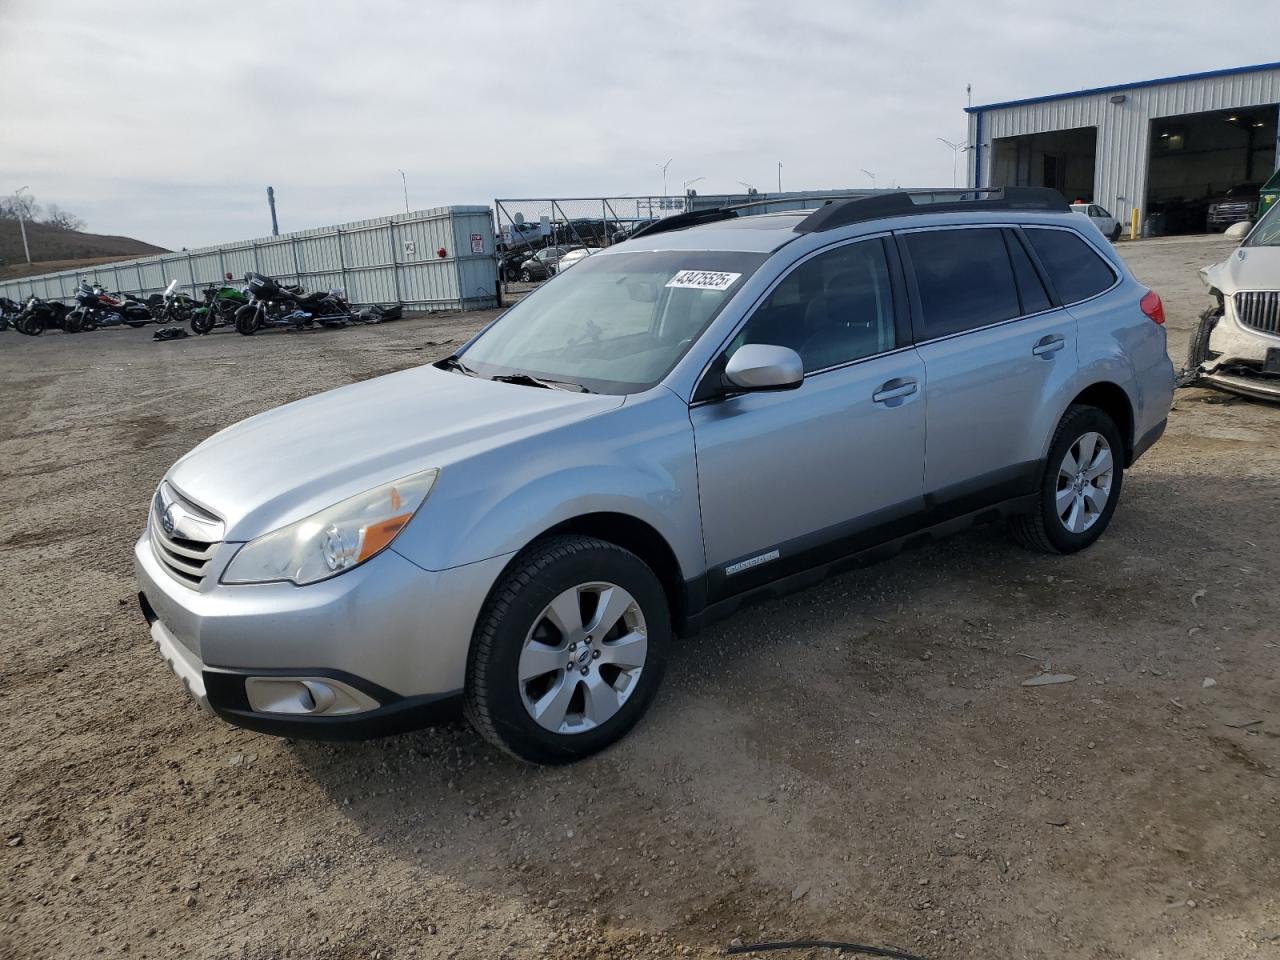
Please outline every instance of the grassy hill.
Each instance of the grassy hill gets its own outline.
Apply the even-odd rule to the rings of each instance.
[[[126,237],[75,232],[39,223],[26,224],[27,237],[33,262],[30,266],[26,264],[19,227],[16,221],[0,220],[0,279],[32,275],[166,252],[163,248]]]

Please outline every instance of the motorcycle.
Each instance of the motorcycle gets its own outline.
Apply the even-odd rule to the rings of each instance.
[[[66,305],[56,301],[48,302],[32,295],[17,317],[12,321],[12,325],[17,332],[32,336],[39,336],[48,328],[60,328],[69,333],[77,333],[81,329],[78,321],[72,319],[70,310]]]
[[[82,279],[75,292],[75,299],[78,305],[68,316],[68,322],[75,316],[77,327],[89,331],[103,327],[127,325],[136,329],[151,321],[151,313],[143,303],[108,294],[100,285],[88,283],[87,279]]]
[[[298,330],[318,324],[329,326],[341,326],[353,320],[350,308],[341,290],[307,293],[300,287],[281,285],[274,279],[258,273],[250,272],[245,275],[251,301],[235,310],[235,324],[237,332],[247,336],[267,327],[284,327]]]
[[[203,289],[204,305],[195,307],[191,312],[190,325],[192,332],[201,335],[206,334],[216,327],[234,325],[236,310],[250,302],[248,290],[226,285],[216,288],[212,286]]]
[[[191,320],[193,312],[196,308],[194,300],[184,293],[176,292],[178,281],[174,280],[166,287],[163,294],[151,296],[160,298],[158,303],[150,306],[150,314],[155,323],[163,325],[172,322],[182,322]]]
[[[21,314],[23,310],[23,306],[17,302],[5,297],[0,297],[0,331],[6,330]]]

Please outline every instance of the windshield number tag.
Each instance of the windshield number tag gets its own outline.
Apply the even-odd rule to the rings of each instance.
[[[736,273],[694,270],[682,270],[675,274],[664,286],[671,288],[680,288],[719,291],[727,290],[742,274]]]

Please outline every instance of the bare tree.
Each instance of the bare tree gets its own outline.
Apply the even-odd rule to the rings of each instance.
[[[79,216],[61,208],[56,204],[49,204],[44,222],[55,227],[71,231],[82,231],[87,223]]]
[[[30,221],[38,217],[42,208],[29,193],[0,197],[0,219],[9,220],[17,220],[20,212],[24,220]]]

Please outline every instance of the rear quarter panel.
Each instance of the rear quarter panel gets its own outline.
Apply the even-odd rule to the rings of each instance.
[[[1076,378],[1061,405],[1062,411],[1079,392],[1096,383],[1110,382],[1119,385],[1128,396],[1134,419],[1133,436],[1127,439],[1133,443],[1168,417],[1174,387],[1174,369],[1167,351],[1167,337],[1164,327],[1155,323],[1141,311],[1140,302],[1147,290],[1125,270],[1119,285],[1106,293],[1068,308],[1077,320],[1078,365]]]

